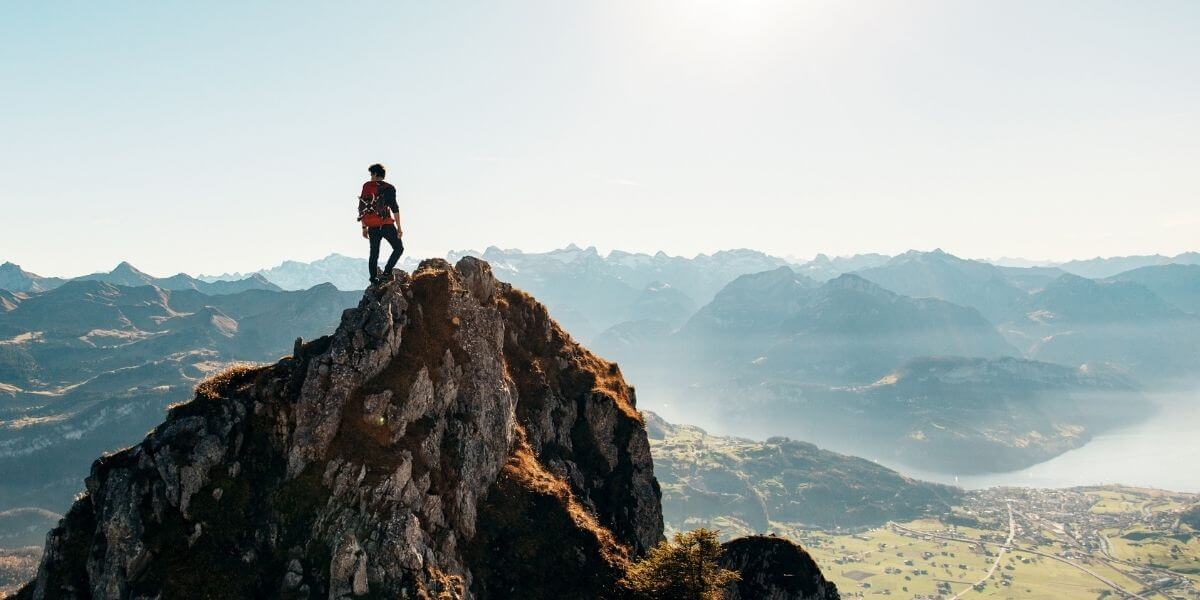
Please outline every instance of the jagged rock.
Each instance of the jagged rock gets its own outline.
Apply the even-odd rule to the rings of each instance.
[[[751,536],[733,540],[722,545],[724,552],[719,562],[721,566],[739,573],[740,580],[731,584],[726,591],[726,600],[838,600],[840,597],[835,585],[824,578],[812,557],[799,546],[783,538],[763,536]]]
[[[199,386],[195,400],[177,407],[141,444],[95,461],[86,491],[49,537],[37,579],[19,593],[19,598],[321,597],[497,598],[518,597],[611,597],[624,566],[663,538],[660,498],[643,423],[619,370],[572,341],[531,297],[494,279],[486,262],[464,257],[455,267],[436,259],[383,288],[367,291],[358,307],[346,311],[335,335],[296,345],[295,354],[271,366],[230,371]]]
[[[137,446],[95,460],[83,494],[49,535],[37,578],[18,593],[17,598],[439,598],[624,598],[618,583],[631,561],[662,540],[661,490],[654,476],[645,423],[618,368],[575,343],[530,296],[494,279],[488,264],[468,256],[453,266],[442,260],[424,261],[416,272],[365,294],[357,308],[346,310],[335,334],[307,343],[298,340],[293,354],[270,366],[233,368],[199,385],[193,401],[171,408],[166,419]],[[836,598],[836,593],[802,549],[753,540],[730,542],[725,561],[744,576],[731,598]],[[795,595],[813,588],[827,595]]]

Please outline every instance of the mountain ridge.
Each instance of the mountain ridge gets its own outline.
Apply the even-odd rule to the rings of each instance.
[[[200,589],[214,596],[342,597],[391,595],[450,598],[624,598],[618,582],[627,565],[662,539],[661,504],[643,421],[619,369],[576,343],[531,296],[493,278],[487,263],[467,257],[454,266],[435,258],[380,290],[368,290],[357,307],[346,310],[334,335],[296,345],[294,354],[273,365],[232,369],[198,386],[194,400],[172,408],[166,420],[135,447],[98,459],[87,481],[87,490],[50,535],[37,577],[16,598],[103,596],[176,596]],[[800,600],[838,597],[811,560],[796,569],[800,548],[791,545],[768,552],[738,550],[739,567],[760,590],[782,569],[817,586],[772,596]]]
[[[282,291],[280,287],[256,273],[234,280],[207,281],[182,273],[163,278],[155,277],[142,272],[127,261],[121,261],[112,271],[95,273],[72,278],[44,277],[25,271],[19,266],[10,262],[0,264],[0,291],[39,293],[51,291],[69,282],[96,281],[129,287],[152,286],[174,291],[190,289],[213,295],[231,294],[251,289]]]

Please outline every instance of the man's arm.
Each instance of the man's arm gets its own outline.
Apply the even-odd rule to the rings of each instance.
[[[389,205],[388,207],[391,213],[398,235],[402,235],[403,233],[398,205],[398,203],[395,197],[395,192],[393,191],[389,200]]]

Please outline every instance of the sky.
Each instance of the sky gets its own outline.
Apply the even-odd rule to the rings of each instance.
[[[0,257],[43,275],[76,275],[110,269],[123,259],[154,275],[243,271],[338,253],[363,257],[354,200],[370,163],[383,162],[399,192],[408,255],[429,256],[490,246],[538,251],[568,245],[687,255],[743,247],[798,257],[940,248],[961,256],[1055,259],[1200,250],[1200,2],[918,0],[865,2],[786,0],[516,0],[509,2],[5,2],[0,7]]]

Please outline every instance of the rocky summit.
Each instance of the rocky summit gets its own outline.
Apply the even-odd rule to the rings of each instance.
[[[86,481],[86,489],[48,538],[36,579],[19,591],[17,598],[611,598],[625,596],[618,583],[629,564],[663,539],[662,511],[644,423],[619,369],[574,342],[529,295],[496,280],[486,262],[468,257],[455,264],[431,259],[384,287],[367,291],[357,308],[347,309],[335,334],[296,346],[293,355],[273,365],[234,368],[198,386],[194,400],[171,408],[166,419],[138,445],[96,460]],[[771,556],[739,553],[735,562],[753,566],[754,582],[770,580]],[[824,585],[812,561],[801,565],[802,579]],[[817,598],[799,589],[780,598]]]

